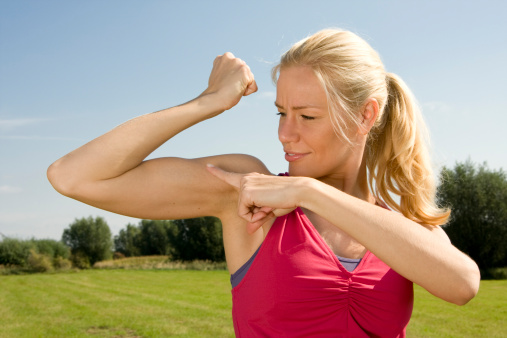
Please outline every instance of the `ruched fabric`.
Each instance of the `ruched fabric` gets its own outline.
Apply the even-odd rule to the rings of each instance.
[[[411,282],[398,274],[368,250],[355,270],[350,272],[345,269],[300,208],[292,212],[275,220],[250,268],[241,282],[232,289],[233,305],[233,319],[236,336],[245,337],[405,337],[405,332],[413,309],[413,287]]]

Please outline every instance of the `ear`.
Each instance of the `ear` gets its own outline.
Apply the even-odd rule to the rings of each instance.
[[[375,98],[369,98],[364,105],[361,114],[361,119],[359,127],[359,133],[363,135],[367,135],[373,126],[377,118],[379,111],[379,104]]]

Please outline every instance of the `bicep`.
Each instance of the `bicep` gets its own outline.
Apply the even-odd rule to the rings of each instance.
[[[210,163],[223,169],[238,172],[267,171],[264,165],[254,157],[243,155],[221,155],[210,157],[194,159],[170,158],[162,158],[145,161],[135,168],[115,178],[91,183],[82,188],[81,194],[76,199],[102,209],[132,217],[150,219],[173,219],[190,218],[204,216],[219,216],[230,208],[236,208],[237,193],[233,188],[210,174],[206,169],[206,164]]]

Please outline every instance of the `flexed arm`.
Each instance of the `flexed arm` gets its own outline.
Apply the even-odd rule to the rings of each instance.
[[[257,88],[253,75],[247,65],[241,60],[236,58],[229,52],[215,59],[207,88],[199,97],[182,105],[132,119],[64,156],[51,165],[48,170],[48,178],[55,189],[65,195],[97,207],[122,214],[143,218],[158,218],[195,217],[203,215],[216,215],[220,205],[224,200],[216,197],[228,195],[219,193],[231,190],[210,175],[206,177],[205,162],[201,160],[186,160],[178,158],[166,158],[144,161],[147,156],[165,142],[183,130],[195,124],[219,114],[237,104],[241,97],[255,92]],[[246,171],[252,164],[263,167],[256,161],[250,158],[239,156],[232,161],[223,156],[214,156],[205,161],[228,166],[234,162],[234,166]]]

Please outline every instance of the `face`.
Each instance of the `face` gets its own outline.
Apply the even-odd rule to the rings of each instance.
[[[312,69],[306,66],[292,66],[281,69],[277,85],[277,95],[275,103],[278,109],[280,117],[278,135],[285,153],[285,158],[289,163],[289,175],[294,176],[304,176],[316,178],[323,180],[335,178],[342,180],[357,162],[357,155],[353,148],[346,144],[335,134],[329,114],[327,104],[327,98],[324,90]]]

